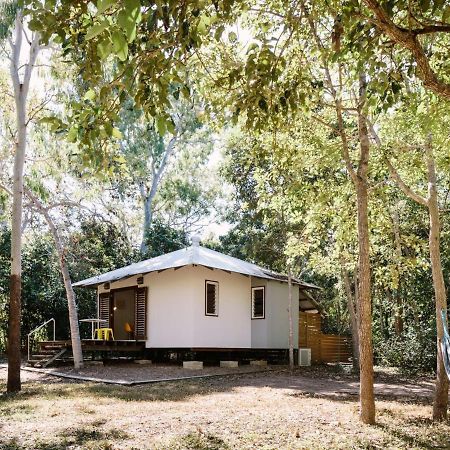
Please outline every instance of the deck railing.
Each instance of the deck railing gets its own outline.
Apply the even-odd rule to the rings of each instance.
[[[30,332],[27,336],[27,344],[28,360],[30,360],[31,356],[31,347],[30,343],[31,341],[30,339],[32,335],[36,333],[44,327],[49,323],[52,322],[53,324],[53,341],[57,340],[56,339],[55,328],[55,319],[51,318]]]

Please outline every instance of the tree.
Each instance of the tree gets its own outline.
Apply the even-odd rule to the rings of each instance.
[[[416,76],[423,82],[424,87],[450,101],[450,84],[445,80],[448,75],[448,69],[443,63],[446,57],[445,52],[440,51],[441,46],[445,47],[445,43],[450,33],[450,6],[438,0],[427,2],[416,0],[409,2],[404,1],[388,2],[380,2],[376,0],[364,0],[363,4],[367,7],[361,10],[363,16],[371,26],[376,26],[378,33],[375,39],[380,48],[384,45],[383,38],[393,42],[397,47],[407,50],[414,64],[408,62],[415,72]],[[436,50],[430,52],[430,47]]]
[[[148,253],[147,238],[153,220],[156,207],[155,202],[158,193],[161,189],[164,181],[163,177],[170,168],[169,164],[175,165],[174,159],[179,156],[183,147],[191,148],[198,139],[206,140],[196,131],[200,126],[196,116],[196,109],[194,103],[173,99],[169,110],[171,121],[175,127],[164,136],[163,130],[158,129],[162,123],[145,116],[143,112],[136,109],[132,106],[125,106],[122,112],[120,129],[124,138],[120,140],[120,153],[123,157],[129,173],[125,180],[119,180],[119,190],[125,192],[129,190],[130,180],[132,185],[137,185],[140,195],[140,199],[143,205],[143,216],[142,237],[140,249],[143,254]],[[167,188],[162,195],[167,195]],[[191,155],[193,161],[195,155]]]
[[[441,312],[447,309],[447,298],[442,266],[440,245],[441,237],[441,225],[438,192],[436,162],[433,139],[432,124],[438,133],[442,133],[442,121],[439,121],[439,113],[435,118],[426,107],[428,127],[424,125],[426,122],[419,112],[415,112],[421,119],[415,130],[424,135],[424,142],[420,146],[423,152],[426,169],[426,176],[428,184],[428,191],[426,197],[411,188],[404,180],[392,163],[390,158],[386,156],[385,161],[392,179],[407,197],[419,204],[427,208],[429,219],[429,251],[435,299],[437,335],[437,357],[436,384],[433,408],[433,419],[438,420],[444,420],[447,416],[448,394],[448,379],[446,375],[440,348],[440,343],[443,338],[443,326],[441,320]],[[372,127],[372,134],[381,148],[382,143],[376,131]],[[418,119],[410,117],[409,127]],[[398,114],[398,118],[403,119],[402,115]]]
[[[367,99],[367,84],[364,68],[353,65],[349,60],[340,59],[336,53],[340,38],[333,37],[326,22],[332,20],[332,11],[322,4],[312,9],[303,1],[288,14],[282,7],[277,20],[273,10],[260,9],[252,22],[256,30],[261,23],[265,24],[264,31],[256,31],[256,37],[263,43],[249,46],[244,62],[239,55],[233,54],[232,72],[228,72],[228,80],[237,92],[233,98],[238,104],[233,108],[240,114],[245,114],[246,126],[261,128],[274,121],[278,127],[282,126],[276,116],[299,112],[298,102],[317,120],[329,128],[341,138],[341,154],[345,167],[356,192],[359,254],[358,263],[358,296],[360,363],[360,385],[361,419],[367,423],[375,422],[375,410],[373,388],[373,368],[371,290],[368,211],[368,170],[370,147],[367,125],[368,104]],[[360,148],[356,156],[349,138],[350,126],[356,127],[358,138],[355,144]],[[331,107],[335,116],[331,123],[327,121],[330,116],[323,117]],[[320,65],[310,56],[313,52],[320,56]],[[309,28],[301,28],[301,23]],[[215,73],[215,79],[221,78]]]
[[[72,346],[72,351],[75,369],[79,369],[83,367],[83,359],[79,327],[77,306],[68,265],[67,260],[67,252],[64,246],[58,229],[50,213],[50,211],[54,205],[45,206],[41,201],[30,189],[26,188],[25,191],[26,196],[29,198],[33,208],[43,216],[49,228],[53,238],[58,256],[59,264],[65,288],[68,306],[70,330],[70,334]]]
[[[208,1],[189,0],[181,6],[175,2],[162,2],[156,9],[150,4],[143,4],[138,0],[95,2],[91,1],[77,4],[64,2],[51,5],[41,0],[28,0],[31,17],[30,27],[34,30],[39,30],[45,44],[53,37],[61,44],[65,55],[76,65],[82,81],[79,86],[81,100],[72,102],[70,116],[61,126],[59,130],[68,132],[69,137],[81,145],[96,150],[87,153],[96,164],[107,164],[110,148],[107,144],[116,133],[113,125],[118,121],[121,108],[131,96],[137,108],[157,119],[159,133],[174,132],[175,126],[170,117],[170,100],[181,96],[189,100],[191,96],[189,84],[189,60],[199,47],[203,45],[212,32],[223,33],[227,19],[231,14],[232,0]],[[85,14],[92,8],[93,14]]]
[[[23,174],[27,142],[27,134],[29,119],[27,115],[27,103],[32,74],[40,48],[40,39],[38,33],[33,33],[29,42],[28,58],[25,64],[21,64],[21,55],[23,51],[23,40],[28,39],[24,27],[23,11],[13,4],[7,4],[2,8],[9,8],[9,14],[13,11],[15,15],[14,24],[14,38],[9,40],[11,49],[10,62],[10,75],[14,96],[16,112],[16,134],[14,167],[13,171],[11,243],[11,275],[8,343],[8,371],[7,392],[18,392],[21,388],[20,374],[21,356],[20,326],[21,308],[21,271],[23,197]]]

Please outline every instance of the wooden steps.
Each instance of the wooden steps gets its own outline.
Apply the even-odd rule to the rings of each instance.
[[[69,346],[67,345],[67,341],[39,341],[38,344],[38,353],[32,353],[29,358],[28,363],[35,367],[42,367],[44,368],[48,366],[58,359],[59,359],[69,350]]]
[[[145,350],[145,341],[119,340],[104,341],[102,340],[82,340],[82,350],[86,358],[98,356],[102,358],[111,358],[130,353],[137,355]],[[58,362],[67,362],[73,360],[72,353],[72,346],[70,340],[59,340],[57,341],[43,341],[37,342],[37,350],[31,354],[28,363],[35,367],[47,367],[52,364]]]

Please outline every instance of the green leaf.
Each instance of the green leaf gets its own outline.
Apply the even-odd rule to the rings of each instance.
[[[123,136],[120,130],[119,129],[114,127],[112,130],[112,136],[118,139],[122,139]]]
[[[159,117],[156,118],[156,126],[158,131],[161,136],[164,136],[166,131],[166,121],[164,117],[159,116]]]
[[[198,21],[197,29],[200,34],[205,34],[207,30],[207,29],[211,22],[211,18],[209,17],[205,14],[203,14],[200,18],[199,23]]]
[[[166,123],[166,127],[168,132],[174,135],[175,133],[175,126],[172,120],[168,120]]]
[[[102,14],[114,4],[116,3],[115,0],[98,0],[97,5],[97,14]]]
[[[97,36],[103,32],[109,25],[108,21],[104,21],[98,24],[96,24],[89,28],[84,39],[89,40]]]
[[[237,41],[237,34],[233,31],[229,33],[228,36],[230,42],[233,43]]]
[[[84,98],[86,100],[94,101],[93,100],[95,99],[96,95],[95,91],[91,89],[90,89],[85,93]]]
[[[78,127],[76,126],[72,126],[69,130],[66,137],[69,142],[73,143],[77,141],[78,133]]]
[[[132,42],[136,36],[136,26],[142,19],[140,2],[137,0],[124,0],[124,8],[119,12],[117,20],[118,24],[126,34],[128,42]]]
[[[442,17],[442,21],[445,22],[450,18],[450,5],[447,5],[444,9]]]
[[[116,54],[121,61],[125,61],[127,59],[128,55],[128,46],[127,41],[124,35],[121,31],[114,31],[112,34],[112,40],[114,53]]]
[[[107,58],[112,52],[112,43],[108,36],[97,44],[97,50],[99,57],[103,60]]]

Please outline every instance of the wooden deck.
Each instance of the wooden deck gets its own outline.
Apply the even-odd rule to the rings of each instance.
[[[145,341],[127,340],[102,340],[82,339],[82,351],[101,351],[124,352],[139,352],[145,349]],[[59,341],[49,341],[39,342],[39,345],[48,349],[59,347],[65,347],[70,350],[72,346],[71,340]]]
[[[83,351],[101,351],[124,352],[138,352],[142,351],[145,347],[145,341],[125,340],[92,340],[88,340],[82,339],[82,347]],[[71,346],[70,340],[69,345]]]

